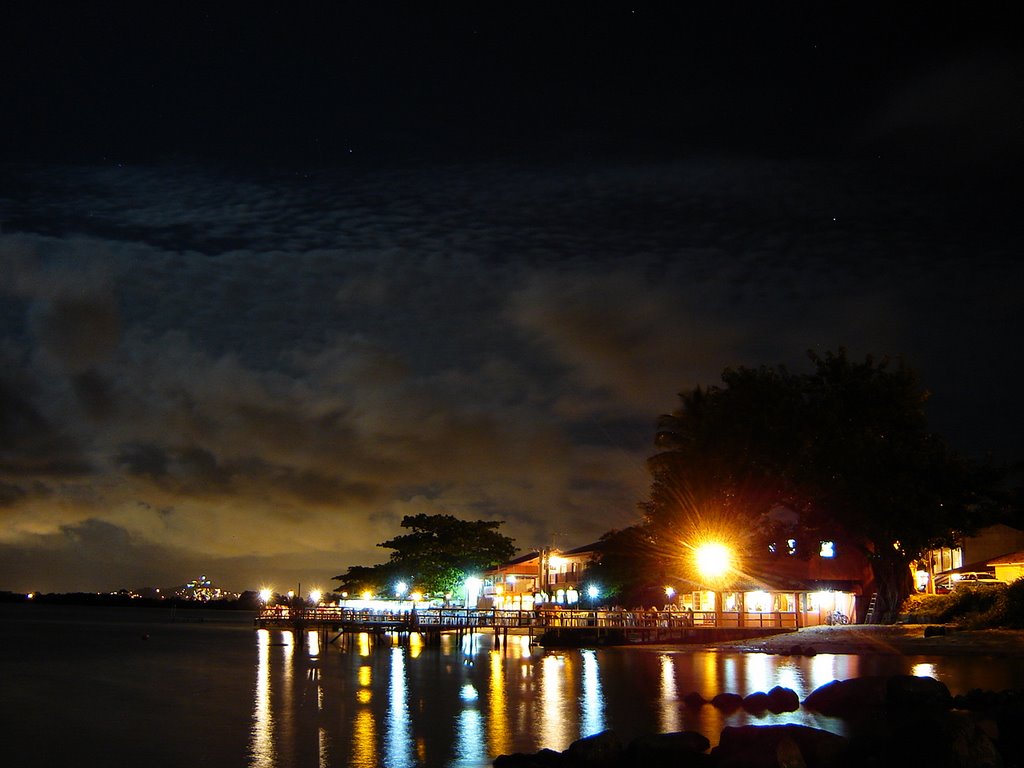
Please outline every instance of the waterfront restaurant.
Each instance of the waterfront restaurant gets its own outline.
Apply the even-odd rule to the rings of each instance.
[[[833,541],[821,541],[815,553],[801,556],[794,550],[795,542],[788,542],[789,552],[762,558],[745,557],[742,569],[735,572],[731,579],[720,580],[714,589],[700,588],[690,591],[680,586],[676,602],[684,610],[691,610],[707,619],[713,613],[716,626],[749,627],[784,627],[795,628],[836,623],[855,623],[863,620],[867,606],[863,604],[862,598],[873,581],[870,565],[861,551],[853,545],[842,545]]]
[[[801,558],[793,552],[760,560],[745,558],[743,570],[713,587],[682,580],[664,585],[665,603],[654,608],[692,612],[695,624],[731,627],[803,627],[834,623],[854,623],[863,619],[867,607],[862,599],[873,579],[865,556],[852,545],[842,546],[834,542],[821,542],[818,552]],[[547,605],[579,609],[590,603],[586,598],[588,568],[601,557],[600,544],[591,544],[569,550],[546,550],[530,552],[486,572],[479,607],[503,610],[529,610]]]

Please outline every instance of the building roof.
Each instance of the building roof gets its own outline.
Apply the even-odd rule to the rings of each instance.
[[[986,565],[990,566],[1005,565],[1024,565],[1024,550],[1020,550],[1015,552],[1010,553],[996,557],[987,561]]]
[[[568,557],[586,554],[598,554],[604,552],[604,542],[598,541],[571,549],[557,552],[561,557]]]

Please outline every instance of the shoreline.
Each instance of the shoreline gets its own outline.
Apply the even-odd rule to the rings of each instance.
[[[811,648],[813,653],[951,656],[972,655],[1011,656],[1024,656],[1024,630],[1006,629],[983,629],[977,630],[959,629],[953,625],[898,624],[894,625],[858,625],[809,627],[792,632],[737,641],[722,641],[701,646],[706,649],[718,651],[791,655],[798,645],[804,655]],[[925,627],[941,627],[945,634],[924,635]]]

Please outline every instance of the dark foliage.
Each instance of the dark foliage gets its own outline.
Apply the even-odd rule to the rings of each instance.
[[[784,368],[726,369],[721,386],[682,392],[680,409],[660,419],[656,442],[661,451],[649,460],[653,488],[645,511],[655,537],[670,543],[673,537],[694,540],[706,535],[742,537],[741,546],[749,551],[765,552],[784,536],[798,542],[838,538],[856,542],[870,558],[877,583],[880,616],[893,615],[911,589],[909,564],[920,552],[970,532],[992,519],[996,507],[992,494],[999,472],[967,462],[928,429],[924,408],[928,395],[911,369],[891,360],[852,362],[842,350],[822,356],[810,353],[815,372],[795,375]],[[780,508],[792,513],[788,519],[778,516]]]
[[[442,595],[455,592],[466,577],[509,560],[516,552],[515,540],[497,532],[503,521],[462,521],[450,515],[420,515],[403,517],[401,527],[411,530],[377,545],[393,551],[387,563],[374,566],[353,566],[345,573],[333,578],[342,583],[338,590],[356,594],[367,590],[377,593],[389,591],[399,579],[427,595]]]

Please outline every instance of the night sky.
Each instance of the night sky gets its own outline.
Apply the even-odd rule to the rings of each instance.
[[[520,548],[581,545],[637,520],[657,416],[676,407],[681,389],[715,383],[726,365],[783,364],[810,371],[806,350],[902,355],[932,392],[931,426],[969,456],[1022,459],[1021,334],[1024,54],[1003,5],[885,4],[729,4],[680,4],[336,3],[303,13],[250,5],[17,4],[0,23],[0,582],[0,589],[61,591],[173,585],[204,573],[228,589],[325,585],[350,565],[380,563],[403,515],[425,512],[501,521]]]

